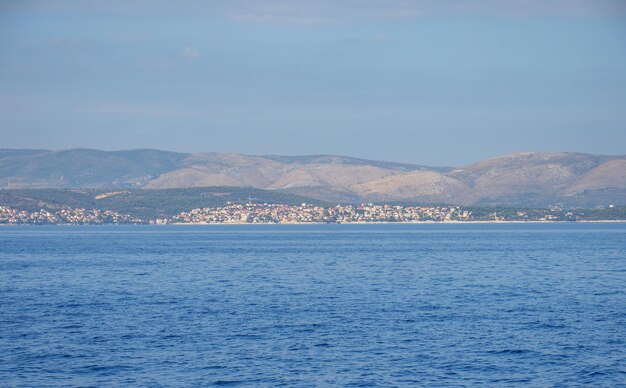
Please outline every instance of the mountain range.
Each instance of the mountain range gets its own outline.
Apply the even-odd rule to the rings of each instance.
[[[196,153],[192,154],[146,149],[119,151],[105,151],[86,149],[59,150],[5,149],[0,151],[0,185],[4,188],[52,188],[161,189],[226,186],[235,187],[248,187],[298,195],[324,201],[345,203],[372,202],[477,205],[542,206],[556,205],[582,207],[626,204],[626,155],[612,156],[575,153],[515,153],[459,167],[432,167],[403,163],[376,161],[342,156],[324,155],[300,156],[257,156],[221,153]]]

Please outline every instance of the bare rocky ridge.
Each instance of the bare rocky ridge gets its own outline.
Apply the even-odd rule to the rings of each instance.
[[[363,197],[376,201],[392,200],[396,201],[411,200],[433,203],[437,202],[444,203],[467,204],[472,203],[471,192],[471,188],[463,182],[434,171],[416,171],[407,173],[395,175],[353,186],[353,190]]]
[[[300,156],[258,156],[212,153],[189,154],[152,150],[138,150],[109,152],[93,150],[78,149],[59,151],[37,150],[0,150],[0,184],[5,188],[146,188],[155,189],[224,186],[247,187],[284,191],[326,201],[347,202],[371,201],[501,205],[528,206],[557,204],[579,206],[593,206],[613,204],[626,204],[626,156],[608,156],[573,153],[517,153],[486,160],[458,168],[440,168],[326,155]]]

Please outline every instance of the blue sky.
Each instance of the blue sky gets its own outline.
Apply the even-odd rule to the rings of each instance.
[[[336,154],[433,165],[459,165],[515,151],[569,151],[612,154],[626,154],[626,2],[602,0],[536,1],[375,0],[293,1],[63,1],[0,1],[0,148],[65,148],[84,147],[104,149],[155,148],[191,152],[207,151],[258,154]]]

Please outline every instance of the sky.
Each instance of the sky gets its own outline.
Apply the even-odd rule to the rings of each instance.
[[[456,166],[513,152],[531,151],[542,152],[563,151],[626,155],[626,0],[513,0],[507,1],[413,0],[362,0],[96,1],[0,1],[0,148],[94,148],[108,150],[151,148],[188,152],[230,152],[261,155],[333,154],[429,165]]]

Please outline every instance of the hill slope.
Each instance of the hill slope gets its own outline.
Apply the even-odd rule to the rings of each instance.
[[[104,151],[85,149],[74,149],[59,151],[37,150],[0,150],[0,182],[4,183],[3,187],[62,188],[97,187],[108,188],[125,187],[141,187],[161,174],[178,168],[179,163],[188,156],[185,154],[154,150]]]

